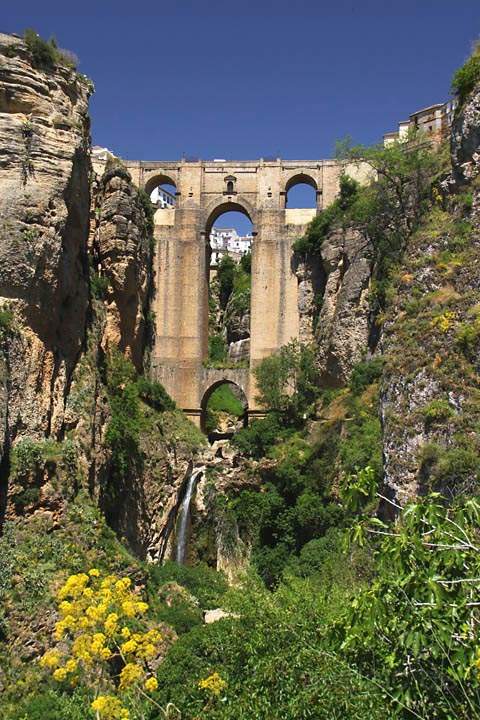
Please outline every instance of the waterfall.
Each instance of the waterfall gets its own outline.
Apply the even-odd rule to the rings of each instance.
[[[177,563],[184,564],[186,553],[187,528],[190,511],[190,505],[192,497],[198,477],[204,472],[205,468],[203,465],[202,467],[193,469],[191,474],[188,480],[184,498],[181,505],[178,515],[176,538],[176,553],[175,558]]]

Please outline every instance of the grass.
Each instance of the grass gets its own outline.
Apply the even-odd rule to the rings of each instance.
[[[240,418],[244,413],[244,406],[237,396],[232,391],[229,384],[225,383],[217,388],[210,397],[207,405],[208,409],[217,412],[225,412]]]

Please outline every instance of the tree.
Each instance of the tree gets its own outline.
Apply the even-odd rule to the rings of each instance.
[[[293,340],[273,355],[263,360],[254,371],[258,390],[257,400],[265,407],[272,411],[282,414],[287,422],[298,423],[308,412],[318,393],[318,381],[313,348]]]

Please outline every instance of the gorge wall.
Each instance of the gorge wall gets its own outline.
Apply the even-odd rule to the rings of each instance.
[[[89,80],[61,62],[52,67],[40,67],[28,47],[18,38],[0,34],[0,183],[1,191],[0,210],[0,393],[1,515],[7,518],[45,516],[60,525],[69,499],[84,491],[101,506],[115,528],[141,556],[158,554],[161,533],[171,508],[176,505],[192,460],[192,451],[204,442],[177,410],[161,414],[139,397],[135,422],[142,426],[139,453],[143,462],[120,477],[115,475],[109,429],[113,422],[113,395],[122,393],[111,379],[112,358],[119,354],[131,362],[125,377],[137,396],[135,377],[142,377],[147,349],[149,313],[152,290],[152,221],[150,208],[122,164],[113,162],[100,177],[91,172],[88,100],[93,88]]]
[[[147,376],[162,360],[164,380],[179,358],[187,358],[210,386],[212,378],[202,364],[207,316],[204,291],[205,231],[221,209],[238,206],[251,215],[261,235],[255,239],[252,320],[252,357],[256,362],[294,337],[313,345],[322,389],[338,389],[348,384],[353,368],[371,351],[384,356],[380,401],[386,494],[401,502],[433,485],[455,494],[448,465],[463,457],[465,486],[474,481],[476,442],[474,434],[478,336],[468,328],[477,328],[477,241],[479,228],[478,161],[479,93],[475,91],[458,116],[452,132],[452,174],[439,180],[434,206],[427,220],[412,238],[396,279],[379,346],[368,344],[379,325],[369,298],[373,260],[369,238],[349,228],[329,231],[316,258],[293,257],[292,245],[306,225],[295,225],[281,203],[285,186],[306,168],[295,163],[237,164],[238,193],[224,195],[224,172],[205,164],[125,164],[113,158],[100,168],[91,166],[88,107],[92,83],[65,64],[42,70],[21,39],[0,35],[0,141],[5,150],[0,157],[0,430],[2,514],[9,518],[46,513],[59,523],[68,498],[85,491],[102,509],[112,526],[140,556],[160,560],[167,546],[167,536],[194,463],[228,466],[224,486],[237,485],[240,463],[218,449],[206,458],[203,439],[180,412],[153,397]],[[155,225],[148,197],[135,183],[146,188],[169,172],[183,190],[174,222]],[[309,168],[326,207],[335,199],[341,165],[327,162]],[[130,457],[117,455],[122,435],[132,441]],[[288,293],[279,280],[288,264]],[[278,322],[271,323],[265,308],[274,308]],[[196,516],[205,517],[200,491]],[[202,185],[201,176],[209,171],[211,186]],[[129,422],[120,412],[132,402]],[[178,238],[171,236],[176,224],[183,229]],[[185,320],[198,323],[193,335]],[[268,259],[280,243],[274,265]],[[461,380],[454,377],[454,368],[462,367]]]

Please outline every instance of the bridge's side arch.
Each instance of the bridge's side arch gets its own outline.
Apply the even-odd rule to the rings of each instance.
[[[207,418],[209,401],[217,390],[223,386],[229,387],[233,392],[243,407],[243,413],[239,418],[245,427],[248,421],[248,406],[247,387],[242,387],[242,383],[227,377],[223,377],[215,381],[204,390],[202,399],[200,404],[201,414],[200,424],[202,431],[207,432]]]
[[[144,188],[145,192],[149,195],[158,187],[162,185],[173,185],[177,190],[177,179],[173,175],[169,175],[161,173],[157,173],[157,174],[150,176],[145,182]]]
[[[315,179],[310,175],[304,172],[299,172],[301,173],[296,173],[289,177],[285,185],[285,192],[287,193],[293,187],[298,184],[305,184],[310,185],[316,192],[318,189],[318,185]]]

